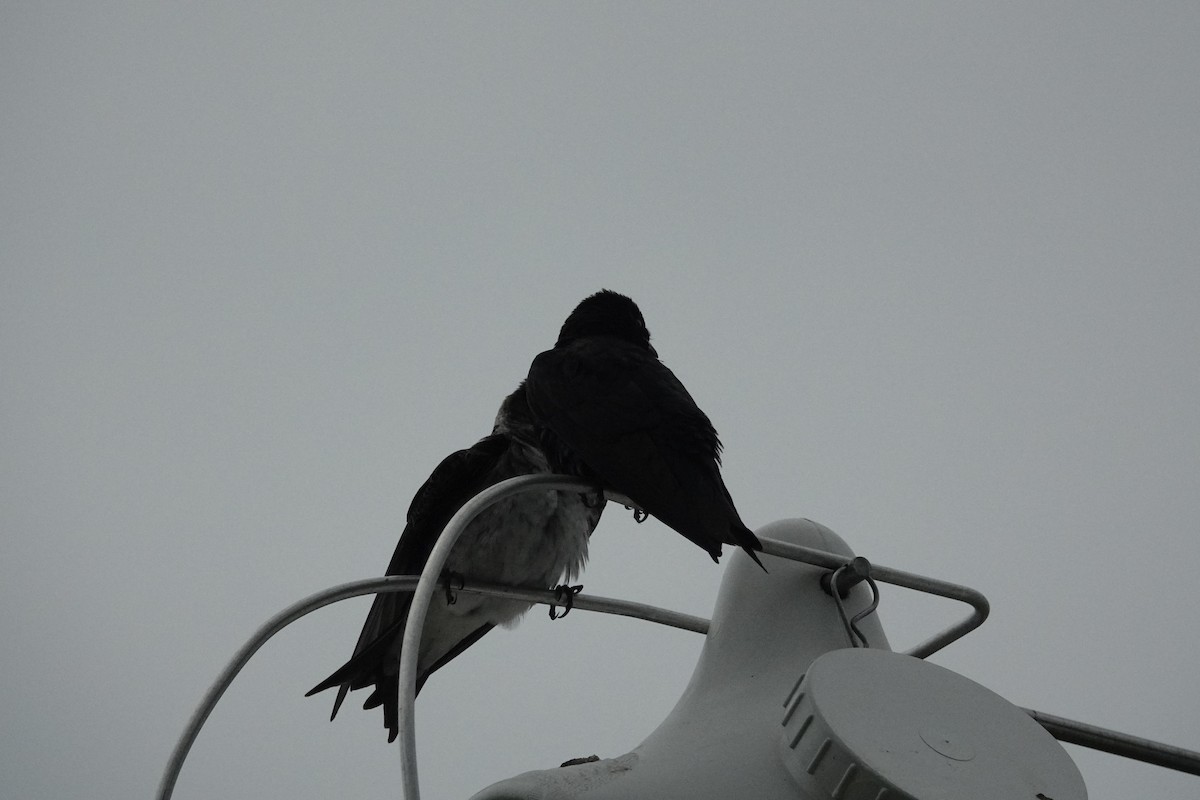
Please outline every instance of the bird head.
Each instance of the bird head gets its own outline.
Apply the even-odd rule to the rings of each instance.
[[[615,337],[639,346],[658,356],[650,344],[650,334],[640,311],[632,299],[616,292],[604,289],[586,298],[580,302],[563,324],[556,345],[561,346],[581,338],[604,336]]]

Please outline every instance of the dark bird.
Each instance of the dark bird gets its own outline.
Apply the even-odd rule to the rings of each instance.
[[[586,560],[589,538],[604,508],[603,494],[591,500],[578,492],[534,490],[508,497],[488,507],[468,525],[454,546],[446,566],[447,573],[466,580],[548,589],[579,574]],[[463,504],[484,489],[512,476],[550,472],[532,423],[524,383],[502,402],[492,434],[444,459],[417,492],[409,507],[406,525],[385,574],[390,575],[420,575],[443,528]],[[397,736],[399,655],[412,592],[377,594],[350,660],[305,695],[339,686],[331,718],[335,717],[348,692],[375,685],[363,708],[382,707],[390,742]],[[528,602],[448,591],[444,599],[435,595],[424,626],[418,660],[416,686],[418,693],[431,673],[448,663],[497,625],[513,625],[533,605]]]
[[[528,399],[551,469],[594,481],[629,498],[644,510],[704,549],[716,562],[725,543],[740,546],[762,566],[755,552],[763,546],[741,520],[720,473],[721,444],[713,425],[675,375],[659,360],[640,310],[630,298],[605,289],[582,300],[562,325],[555,347],[534,358],[526,382]]]

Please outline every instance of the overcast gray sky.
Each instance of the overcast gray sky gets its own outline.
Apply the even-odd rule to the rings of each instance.
[[[1185,3],[518,4],[6,4],[0,14],[0,367],[3,371],[0,496],[0,781],[11,798],[148,797],[191,709],[228,657],[265,618],[310,591],[383,571],[413,493],[442,456],[487,434],[496,408],[579,299],[603,286],[627,293],[641,304],[659,352],[714,421],[726,444],[725,480],[750,526],[801,515],[826,523],[873,561],[979,587],[993,602],[992,620],[933,659],[1020,704],[1200,750],[1194,575],[1200,559],[1200,268],[1200,5]],[[664,718],[689,678],[701,637],[581,612],[552,624],[537,610],[516,630],[493,633],[428,682],[417,711],[425,795],[462,798],[494,781],[576,756],[625,754]],[[202,731],[175,797],[397,797],[400,766],[377,715],[351,703],[331,725],[328,696],[302,697],[350,652],[369,599],[329,608],[287,630],[252,662]],[[586,590],[709,615],[722,572],[702,551],[662,526],[609,511],[594,538]],[[1200,796],[1200,779],[1070,747],[1095,799]],[[960,609],[885,588],[881,617],[893,646],[908,647],[954,618]]]

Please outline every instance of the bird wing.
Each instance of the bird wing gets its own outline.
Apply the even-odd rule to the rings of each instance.
[[[495,434],[482,439],[470,448],[454,452],[443,460],[416,493],[409,507],[406,524],[386,571],[385,575],[420,575],[440,534],[450,519],[465,502],[489,485],[492,471],[509,446],[509,438],[503,434]],[[376,595],[351,657],[345,664],[308,692],[306,697],[334,686],[340,686],[331,717],[335,716],[348,691],[376,684],[376,693],[385,701],[395,696],[396,688],[392,679],[396,637],[401,636],[412,596],[411,592],[389,592]],[[471,635],[468,642],[418,677],[418,690],[430,673],[448,661],[488,631],[489,625]],[[389,706],[394,708],[394,702],[385,703],[385,717]]]
[[[720,442],[714,427],[676,376],[651,353],[615,339],[579,339],[536,356],[527,379],[528,400],[537,419],[557,440],[559,453],[568,463],[574,458],[604,483],[631,498],[646,510],[717,558],[723,541],[756,550],[761,546],[741,521],[719,474]]]

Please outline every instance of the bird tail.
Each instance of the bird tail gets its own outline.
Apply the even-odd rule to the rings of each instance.
[[[336,686],[339,688],[330,719],[334,718],[349,691],[374,686],[374,690],[364,703],[363,708],[367,710],[382,706],[385,726],[389,732],[389,742],[395,741],[398,731],[398,671],[399,655],[392,650],[399,635],[399,624],[395,624],[353,656],[349,661],[306,693],[306,697]],[[439,659],[417,675],[414,696],[418,695],[430,675],[469,647],[494,627],[490,622],[479,627],[460,641]]]
[[[334,719],[349,691],[361,689],[378,682],[387,672],[386,665],[389,660],[394,661],[396,656],[388,655],[394,639],[394,632],[389,631],[390,635],[382,635],[357,652],[343,665],[304,695],[308,697],[325,690],[337,686],[339,690],[329,719]]]
[[[731,523],[731,533],[733,538],[733,542],[743,549],[746,554],[765,572],[768,572],[755,551],[762,551],[763,547],[756,535],[745,526],[737,523]]]

